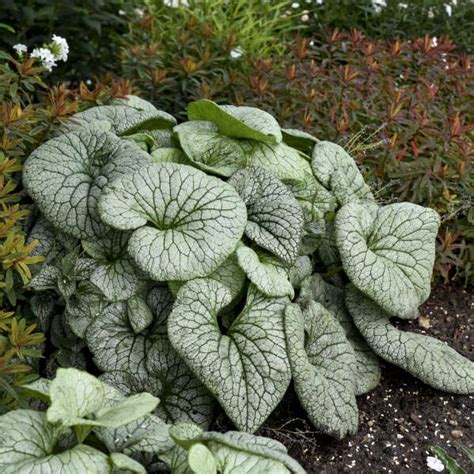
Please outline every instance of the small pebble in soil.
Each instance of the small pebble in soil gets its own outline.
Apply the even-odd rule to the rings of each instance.
[[[451,436],[456,439],[463,437],[464,434],[463,433],[461,430],[455,430],[451,431]]]

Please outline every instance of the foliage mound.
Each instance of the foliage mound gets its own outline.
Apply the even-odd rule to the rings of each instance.
[[[89,353],[102,379],[124,397],[147,391],[161,400],[154,412],[164,423],[195,423],[168,430],[175,443],[190,451],[186,462],[181,456],[161,459],[174,468],[179,461],[193,466],[194,456],[202,456],[210,466],[229,458],[219,447],[251,443],[274,461],[283,462],[281,447],[241,435],[206,435],[216,401],[239,430],[252,434],[262,425],[284,396],[292,379],[300,402],[316,429],[339,439],[358,430],[357,396],[372,390],[380,380],[380,358],[397,365],[437,389],[460,394],[474,392],[474,364],[443,343],[427,336],[401,331],[391,324],[391,318],[417,318],[419,305],[428,298],[440,217],[434,210],[409,203],[379,204],[350,155],[341,147],[301,131],[281,128],[273,116],[257,108],[220,105],[204,99],[188,105],[189,121],[177,125],[173,117],[133,95],[80,113],[29,156],[24,166],[23,183],[41,213],[29,235],[29,241],[39,240],[46,262],[32,279],[31,309],[49,331],[51,341],[63,354],[55,363],[64,367],[90,368]]]

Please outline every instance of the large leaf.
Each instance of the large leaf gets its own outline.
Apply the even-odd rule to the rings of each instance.
[[[220,133],[229,137],[233,137],[243,139],[249,139],[266,142],[278,143],[282,140],[282,136],[280,128],[275,118],[266,112],[253,107],[239,107],[228,105],[224,105],[220,106],[209,100],[203,99],[191,103],[188,107],[188,116],[191,121],[200,120],[212,122],[217,125]]]
[[[286,296],[293,298],[294,294],[294,290],[289,280],[288,270],[284,266],[281,261],[274,256],[260,251],[257,252],[250,248],[244,245],[240,245],[236,252],[239,265],[244,271],[249,279],[256,287],[261,292],[267,296],[274,297],[282,297]]]
[[[355,355],[355,365],[353,369],[355,373],[355,391],[356,395],[360,395],[373,389],[378,385],[381,375],[380,365],[376,356],[359,333],[345,307],[344,300],[344,291],[324,281],[320,274],[315,273],[303,281],[301,287],[298,301],[304,309],[310,301],[315,301],[325,307],[337,320],[344,329],[346,336],[354,351]]]
[[[305,472],[298,463],[288,456],[285,446],[275,440],[240,432],[230,431],[226,433],[206,432],[197,429],[194,425],[182,423],[170,428],[170,434],[173,439],[182,449],[191,451],[197,446],[202,446],[206,448],[215,460],[217,472],[229,474],[235,472],[262,474],[272,473],[279,474],[285,474],[290,473],[301,474]],[[181,467],[181,472],[187,472]],[[172,469],[176,466],[172,465]]]
[[[469,394],[474,392],[474,364],[441,341],[425,335],[400,331],[389,322],[390,315],[351,285],[346,292],[346,305],[352,316],[356,325],[374,352],[387,361],[402,368],[427,384],[437,389],[454,393]]]
[[[228,182],[235,188],[247,206],[248,221],[245,230],[245,234],[261,247],[273,253],[285,262],[292,264],[297,257],[303,228],[303,213],[301,207],[286,186],[269,172],[260,168],[251,166],[234,174]]]
[[[111,105],[107,106],[102,106],[94,107],[73,116],[71,122],[64,127],[65,131],[77,128],[76,122],[80,126],[92,121],[102,121],[110,123],[112,129],[118,136],[130,135],[138,131],[145,130],[150,130],[163,128],[167,129],[172,127],[176,124],[176,120],[168,113],[158,110],[152,106],[147,108],[147,110],[140,110],[134,107],[116,105],[114,106]]]
[[[407,318],[416,316],[418,306],[428,298],[430,291],[430,283],[435,254],[435,240],[440,222],[438,214],[431,209],[408,203],[393,204],[374,210],[360,203],[349,203],[339,210],[336,217],[335,227],[337,244],[344,269],[351,281],[357,288],[375,301],[391,315]]]
[[[103,453],[89,446],[80,444],[70,449],[56,451],[57,446],[67,433],[63,429],[49,423],[44,412],[20,409],[9,413],[0,417],[0,469],[3,474],[59,473],[66,474],[75,474],[85,472],[92,474],[105,474],[111,472],[108,457]]]
[[[234,250],[243,233],[246,222],[246,212],[245,205],[233,187],[217,178],[207,176],[202,172],[185,165],[170,163],[164,163],[147,166],[129,176],[117,180],[101,197],[99,207],[103,220],[113,227],[124,230],[135,229],[129,241],[128,248],[129,252],[139,267],[157,281],[176,280],[185,280],[207,275],[216,269]]]
[[[150,161],[150,156],[133,143],[120,140],[112,134],[93,130],[84,130],[65,134],[48,141],[36,149],[25,162],[23,176],[25,187],[41,211],[53,226],[68,234],[80,238],[95,238],[106,233],[107,227],[101,222],[97,213],[97,200],[104,189],[113,180],[121,176],[127,175]]]
[[[137,333],[131,319],[130,309],[125,302],[116,303],[110,306],[90,325],[86,335],[88,346],[94,356],[94,362],[105,374],[102,379],[125,394],[148,392],[161,399],[156,411],[163,419],[170,422],[190,420],[204,425],[208,423],[212,408],[210,397],[202,385],[192,374],[171,346],[166,336],[166,321],[172,305],[172,297],[168,290],[160,287],[152,290],[147,300],[153,314],[154,322],[141,332]]]
[[[288,298],[269,298],[260,293],[252,285],[249,289],[246,306],[224,335],[220,329],[218,312],[231,301],[231,294],[225,286],[213,280],[204,279],[190,281],[180,289],[173,310],[168,319],[168,332],[171,343],[192,370],[215,396],[233,422],[241,429],[247,431],[254,431],[262,424],[284,395],[290,381],[290,370],[287,358],[283,327],[283,310]]]
[[[173,129],[177,136],[181,146],[189,160],[197,167],[207,172],[225,177],[229,177],[236,172],[248,166],[258,166],[269,171],[282,180],[303,182],[306,174],[311,174],[310,164],[294,149],[282,143],[277,144],[234,138],[221,134],[216,125],[209,122],[193,121],[181,124]]]
[[[104,399],[104,389],[102,383],[95,377],[85,372],[72,368],[67,369],[58,369],[55,378],[51,383],[49,387],[49,394],[51,402],[47,412],[47,418],[49,422],[54,423],[60,422],[64,426],[73,426],[82,423],[84,418],[99,410],[103,403]]]
[[[320,141],[314,147],[312,155],[312,165],[313,173],[322,184],[333,191],[339,202],[341,204],[362,199],[375,200],[368,186],[365,182],[362,175],[359,171],[355,162],[345,150],[337,144],[325,141]]]
[[[353,434],[357,431],[358,423],[358,412],[354,390],[355,382],[353,370],[355,355],[347,340],[343,329],[331,314],[322,306],[315,302],[310,302],[306,308],[304,316],[297,305],[288,305],[285,312],[285,327],[287,338],[288,351],[295,388],[299,399],[314,426],[325,433],[340,439],[349,434]],[[305,339],[305,328],[307,335]]]
[[[282,129],[283,141],[290,146],[304,153],[309,156],[311,156],[314,145],[319,142],[319,140],[306,132],[295,129]]]
[[[93,272],[90,278],[90,282],[99,288],[109,300],[124,300],[136,294],[145,282],[145,278],[141,271],[137,268],[127,251],[127,247],[131,232],[125,232],[111,231],[105,236],[98,240],[90,241],[82,240],[82,245],[85,251],[98,262],[98,266]]]

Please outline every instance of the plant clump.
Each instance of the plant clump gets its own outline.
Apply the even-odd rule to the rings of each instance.
[[[380,378],[379,358],[395,364],[437,389],[461,394],[474,392],[474,364],[444,344],[429,337],[400,331],[389,323],[392,317],[417,318],[419,305],[428,299],[440,218],[434,210],[409,203],[379,204],[350,156],[342,147],[296,130],[282,129],[270,114],[252,107],[238,107],[201,100],[188,105],[189,121],[177,125],[174,119],[141,99],[131,96],[80,114],[30,155],[24,166],[24,185],[41,213],[28,238],[40,241],[46,261],[32,279],[31,310],[49,326],[51,341],[69,340],[67,356],[58,361],[58,366],[87,368],[89,352],[102,380],[123,398],[146,392],[160,399],[160,404],[150,408],[159,421],[174,426],[168,430],[176,451],[160,458],[173,469],[182,464],[195,472],[201,461],[213,473],[234,462],[239,450],[262,457],[272,472],[300,472],[277,443],[251,437],[278,405],[293,380],[299,401],[317,430],[339,439],[358,430],[357,396],[376,388]],[[46,422],[67,419],[69,428],[89,413],[95,412],[94,430],[103,413],[99,403],[86,413],[64,414],[65,407],[54,403],[49,407]],[[224,435],[207,432],[217,402],[240,432]],[[131,462],[118,455],[118,462]]]

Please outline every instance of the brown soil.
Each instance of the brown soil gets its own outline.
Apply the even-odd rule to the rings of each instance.
[[[307,421],[294,393],[289,394],[257,434],[277,439],[286,445],[290,454],[310,473],[338,473],[342,472],[375,473],[383,472],[398,473],[434,472],[427,469],[426,458],[433,455],[430,451],[430,446],[441,446],[469,473],[474,468],[459,447],[459,443],[474,448],[474,397],[446,394],[430,388],[396,367],[384,364],[381,384],[369,394],[359,397],[358,402],[360,414],[358,433],[339,442],[315,432],[311,424]],[[431,299],[422,307],[421,314],[426,320],[420,322],[431,325],[426,330],[417,320],[400,323],[400,328],[433,336],[446,342],[467,357],[473,359],[474,339],[474,295],[464,289],[438,285],[433,289]],[[216,424],[227,424],[222,418]]]

